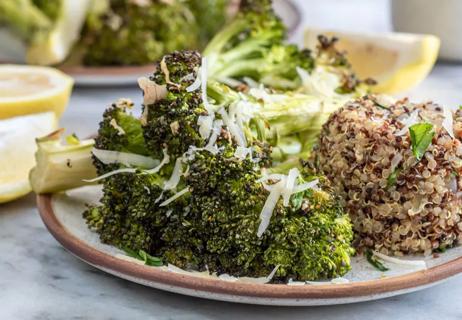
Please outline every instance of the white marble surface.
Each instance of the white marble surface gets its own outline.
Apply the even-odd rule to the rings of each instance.
[[[14,320],[31,319],[245,319],[346,319],[350,320],[415,319],[423,320],[432,319],[462,319],[462,306],[459,301],[462,294],[462,276],[457,276],[438,286],[419,292],[373,302],[327,307],[305,308],[284,308],[241,305],[211,301],[177,295],[143,287],[105,274],[71,256],[55,241],[42,224],[35,206],[34,197],[29,196],[8,204],[0,205],[0,319]],[[387,2],[383,0],[350,0],[308,1],[298,0],[304,7],[306,25],[333,27],[355,30],[367,28],[378,31],[385,31],[389,29]],[[136,88],[100,89],[75,89],[69,109],[65,114],[62,123],[70,132],[75,132],[82,136],[92,133],[105,106],[118,97],[129,97],[140,102],[139,92]],[[452,106],[462,105],[462,65],[439,64],[425,82],[408,94],[415,100],[432,100]]]

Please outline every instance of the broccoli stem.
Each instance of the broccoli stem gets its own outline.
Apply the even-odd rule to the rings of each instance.
[[[56,192],[83,186],[89,184],[83,180],[96,177],[96,170],[92,162],[92,156],[91,151],[94,145],[94,139],[83,140],[74,145],[65,145],[60,142],[60,135],[62,130],[57,131],[43,138],[37,139],[37,150],[35,155],[36,161],[36,166],[30,171],[30,183],[33,191],[38,194]]]
[[[204,50],[202,54],[208,58],[211,57],[216,57],[223,49],[227,45],[231,39],[245,29],[247,25],[246,21],[241,19],[235,19],[221,30],[220,29],[219,36],[214,37],[208,44]]]
[[[254,79],[259,80],[259,75],[258,68],[265,62],[264,59],[250,59],[248,60],[241,60],[231,61],[230,63],[223,65],[220,69],[215,71],[214,76],[218,78],[234,77],[249,76]]]

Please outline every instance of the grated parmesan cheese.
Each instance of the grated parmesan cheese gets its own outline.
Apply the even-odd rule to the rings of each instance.
[[[408,260],[400,259],[388,256],[379,252],[375,251],[373,251],[373,255],[385,261],[396,264],[403,265],[414,266],[419,268],[426,269],[427,268],[426,263],[424,260]]]
[[[143,104],[146,106],[154,103],[165,98],[167,95],[167,89],[165,85],[159,85],[155,82],[146,77],[139,77],[138,80],[138,86],[142,89],[143,93]]]
[[[186,88],[187,93],[188,92],[192,92],[198,90],[200,87],[201,89],[201,79],[200,72],[201,68],[199,68],[198,72],[198,76],[197,74],[196,78],[192,84]]]
[[[198,120],[199,132],[200,136],[204,139],[208,139],[209,138],[212,131],[213,123],[214,119],[214,115],[209,115],[205,116],[199,116]]]
[[[299,175],[298,169],[292,168],[288,175],[278,174],[270,174],[256,181],[263,183],[264,188],[270,192],[269,196],[266,200],[260,215],[260,224],[257,232],[257,236],[260,237],[266,230],[269,225],[272,214],[280,197],[283,196],[283,205],[288,207],[291,195],[310,189],[317,190],[319,181],[317,179],[300,185],[297,184],[297,179]],[[280,180],[274,184],[270,185],[264,183],[269,180]]]
[[[95,178],[91,179],[86,179],[82,180],[82,181],[90,183],[99,181],[114,175],[122,173],[135,173],[137,169],[133,168],[121,168],[123,169],[119,169],[111,171]]]
[[[414,110],[409,116],[401,120],[400,120],[403,125],[404,123],[404,127],[396,133],[395,134],[395,135],[400,136],[405,135],[408,131],[411,126],[418,123],[419,111],[420,110]]]
[[[166,181],[163,187],[163,190],[171,190],[177,187],[177,186],[180,181],[181,175],[182,177],[183,163],[182,165],[183,159],[181,158],[177,158],[175,162],[175,165],[170,178],[168,181]]]
[[[230,117],[224,108],[222,108],[217,112],[221,115],[224,125],[226,125],[230,133],[235,139],[238,145],[242,147],[246,147],[247,146],[247,142],[244,134],[241,128],[235,123],[234,118]]]
[[[164,156],[162,160],[159,164],[159,165],[152,169],[145,171],[146,174],[150,174],[157,173],[165,164],[169,163],[170,159],[170,158],[167,152],[167,149],[163,149],[163,152]]]
[[[200,71],[201,83],[201,96],[205,108],[209,114],[210,116],[213,112],[214,114],[213,109],[211,105],[209,104],[207,94],[207,61],[206,57],[203,57],[202,59]]]
[[[250,155],[251,160],[252,158],[252,150],[250,147],[246,148],[245,147],[237,146],[236,151],[235,149],[234,157],[235,157],[240,160],[244,160]]]
[[[118,133],[119,136],[125,135],[126,133],[123,128],[118,125],[117,121],[113,118],[112,120],[111,118],[110,124]]]
[[[444,106],[443,107],[443,114],[444,120],[443,118],[442,126],[454,140],[455,137],[454,135],[453,124],[453,116],[452,112],[448,107]]]
[[[176,193],[171,197],[164,201],[159,205],[161,207],[166,206],[172,202],[179,198],[188,192],[189,192],[189,188],[187,187],[182,190]]]
[[[159,160],[153,159],[150,157],[144,156],[137,154],[115,151],[107,150],[103,150],[95,148],[92,150],[92,154],[99,160],[103,163],[106,164],[120,163],[126,166],[132,166],[148,168],[152,168],[159,164]]]

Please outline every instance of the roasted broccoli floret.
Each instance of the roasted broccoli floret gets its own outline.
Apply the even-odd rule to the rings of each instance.
[[[344,274],[351,269],[349,256],[355,253],[351,246],[353,235],[350,220],[324,181],[323,186],[324,191],[311,189],[292,195],[288,206],[283,206],[282,201],[278,202],[274,209],[268,229],[259,237],[260,215],[268,197],[268,193],[260,182],[261,177],[261,168],[249,159],[238,161],[234,158],[233,148],[228,145],[223,151],[215,155],[205,151],[195,153],[194,159],[189,161],[189,171],[184,181],[189,188],[190,201],[188,206],[190,221],[189,229],[195,231],[196,243],[201,245],[194,251],[202,253],[202,269],[206,266],[211,270],[232,275],[261,277],[267,275],[277,266],[276,278],[282,280],[290,278],[308,280],[325,279]],[[169,251],[172,258],[177,247],[172,247]],[[299,184],[305,182],[300,175]],[[310,180],[314,178],[304,174]]]
[[[121,174],[109,177],[105,180],[103,190],[104,194],[100,201],[103,205],[91,206],[85,211],[83,215],[87,222],[88,226],[99,233],[102,242],[114,245],[120,248],[135,248],[138,250],[150,250],[152,241],[152,236],[142,224],[140,219],[135,216],[130,215],[129,208],[134,204],[130,202],[132,195],[139,191],[137,184],[139,177],[130,173],[121,173]],[[143,184],[142,190],[145,185],[149,189],[149,184]]]
[[[300,50],[294,45],[285,44],[284,39],[286,31],[282,22],[275,14],[271,6],[271,1],[242,1],[240,11],[234,19],[215,35],[204,50],[204,54],[208,59],[210,76],[216,79],[239,78],[249,77],[257,81],[275,88],[286,89],[293,89],[300,86],[300,80],[297,74],[296,66],[310,71],[313,66],[313,58],[308,50]]]
[[[344,212],[339,200],[329,189],[321,190],[310,189],[291,197],[291,206],[284,211],[284,215],[274,215],[275,221],[271,223],[270,228],[272,240],[264,253],[264,263],[270,265],[280,265],[277,274],[282,277],[289,277],[308,280],[327,279],[342,275],[351,270],[350,256],[354,254],[354,249],[350,246],[353,239],[352,225],[348,216]]]
[[[198,48],[198,26],[189,8],[181,1],[142,1],[110,0],[108,9],[103,11],[92,14],[87,18],[87,22],[82,33],[81,45],[85,47],[83,62],[87,65],[145,65],[160,58],[165,53],[188,48]]]
[[[201,116],[207,114],[202,99],[200,90],[191,91],[185,89],[192,84],[198,76],[198,72],[201,65],[201,57],[196,51],[178,51],[164,57],[161,61],[156,64],[156,71],[149,79],[157,85],[165,86],[166,90],[164,97],[158,100],[149,101],[145,100],[143,115],[143,127],[144,137],[148,148],[156,155],[160,157],[166,149],[169,156],[179,157],[188,150],[189,146],[204,147],[205,139],[200,135],[198,121]]]
[[[262,245],[264,241],[257,236],[257,231],[259,223],[259,215],[267,195],[261,184],[256,181],[260,178],[259,166],[249,159],[239,160],[234,159],[234,149],[227,145],[223,151],[215,155],[207,151],[201,151],[196,153],[193,160],[188,161],[190,169],[185,181],[189,188],[191,196],[190,205],[190,212],[192,224],[191,229],[200,230],[200,236],[203,240],[204,254],[203,264],[220,273],[225,273],[237,275],[267,276],[275,265],[263,266],[262,261],[262,256],[264,249]]]
[[[315,95],[296,92],[275,92],[270,89],[254,87],[255,88],[235,89],[208,77],[205,97],[208,101],[206,108],[199,82],[202,71],[201,56],[195,51],[183,51],[167,55],[156,66],[156,72],[150,77],[151,91],[155,91],[155,99],[145,102],[142,120],[147,145],[156,158],[161,158],[164,149],[168,149],[168,154],[174,157],[181,156],[192,145],[202,149],[206,144],[206,137],[200,127],[212,129],[214,120],[209,113],[217,113],[217,118],[221,117],[220,111],[226,105],[231,117],[240,118],[242,134],[247,142],[255,149],[268,149],[268,144],[272,146],[272,158],[277,162],[284,162],[291,156],[308,153],[324,119],[339,107],[348,97],[327,99]],[[149,85],[145,91],[145,96],[153,96],[147,92]]]
[[[345,274],[350,268],[349,256],[353,251],[350,245],[352,237],[351,225],[338,200],[331,193],[324,178],[311,176],[308,171],[287,167],[284,174],[274,173],[272,155],[283,139],[301,130],[286,117],[287,111],[277,104],[291,96],[269,91],[238,91],[206,77],[199,53],[187,51],[169,54],[156,64],[156,71],[151,77],[138,80],[144,94],[144,108],[140,121],[129,114],[131,103],[120,101],[105,111],[93,152],[104,194],[99,205],[89,207],[83,214],[90,228],[99,233],[102,241],[125,250],[148,253],[180,268],[229,274],[235,276],[265,277],[274,271],[274,281],[324,279]],[[272,129],[272,123],[279,128]]]
[[[98,133],[95,139],[95,149],[106,150],[130,153],[141,155],[149,155],[144,138],[140,120],[132,115],[129,111],[133,106],[133,102],[127,99],[120,99],[103,112],[103,119],[100,123]],[[121,165],[106,165],[95,157],[95,164],[99,174],[103,174],[109,171],[117,169]]]

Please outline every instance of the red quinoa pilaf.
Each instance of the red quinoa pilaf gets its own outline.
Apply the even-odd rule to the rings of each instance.
[[[352,219],[358,238],[357,243],[360,248],[368,247],[388,255],[400,255],[408,253],[423,253],[427,255],[436,250],[442,250],[456,244],[462,237],[461,205],[462,187],[462,111],[453,112],[453,139],[443,122],[449,111],[449,120],[451,112],[434,103],[413,104],[406,99],[389,104],[378,101],[381,97],[367,96],[347,104],[332,115],[324,125],[311,159],[318,170],[327,176],[344,200],[344,204]],[[416,123],[429,123],[433,125],[434,137],[419,162],[413,153],[409,127]]]

